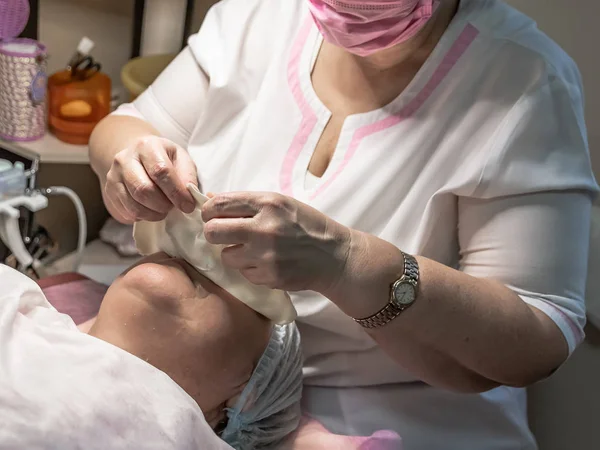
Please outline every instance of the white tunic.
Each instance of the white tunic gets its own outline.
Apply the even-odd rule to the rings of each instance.
[[[276,191],[306,202],[339,222],[384,238],[407,252],[425,256],[478,277],[496,278],[511,287],[527,302],[544,311],[560,327],[572,351],[583,337],[585,283],[591,195],[597,188],[590,166],[583,112],[580,76],[573,62],[526,17],[497,0],[462,0],[459,12],[430,57],[404,92],[386,107],[346,118],[332,161],[321,179],[307,178],[308,165],[316,145],[331,115],[312,88],[311,70],[322,39],[307,10],[304,0],[225,0],[211,9],[200,32],[190,38],[189,46],[142,96],[116,114],[140,114],[166,137],[188,148],[197,165],[204,191]],[[408,450],[535,449],[526,421],[525,391],[503,387],[482,395],[455,395],[422,384],[385,355],[364,331],[327,299],[310,291],[292,294],[298,312],[305,354],[306,408],[334,431],[367,435],[382,428],[399,431]]]

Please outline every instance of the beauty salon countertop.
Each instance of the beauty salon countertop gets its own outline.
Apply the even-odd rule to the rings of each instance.
[[[32,158],[39,154],[41,163],[85,164],[89,164],[88,147],[79,145],[73,145],[65,143],[59,140],[48,131],[45,136],[38,140],[29,142],[17,142],[7,141],[0,138],[0,148],[3,148],[20,156],[27,158]]]

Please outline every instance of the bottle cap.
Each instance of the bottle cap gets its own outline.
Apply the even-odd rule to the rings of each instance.
[[[92,40],[87,37],[83,37],[80,42],[77,48],[77,51],[81,54],[87,56],[91,52],[95,45],[95,44]]]
[[[13,166],[11,162],[7,160],[1,159],[0,160],[0,173],[8,170],[12,169]]]

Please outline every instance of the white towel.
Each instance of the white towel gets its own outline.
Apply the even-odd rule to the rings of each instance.
[[[232,450],[211,429],[194,400],[164,373],[138,358],[105,342],[80,332],[69,317],[59,313],[49,304],[38,286],[25,276],[6,266],[0,264],[0,450],[26,449],[31,450],[126,450],[175,449]]]
[[[114,247],[117,252],[122,256],[127,257],[131,257],[139,255],[133,236],[133,225],[128,225],[119,223],[114,218],[109,218],[105,223],[99,232],[99,236],[102,241]]]

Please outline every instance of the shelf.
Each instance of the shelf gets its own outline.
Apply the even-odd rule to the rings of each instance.
[[[4,140],[0,138],[0,147],[24,157],[29,158],[39,155],[41,163],[89,164],[88,146],[84,146],[67,144],[59,140],[48,131],[45,136],[38,140],[30,142],[12,142]]]

